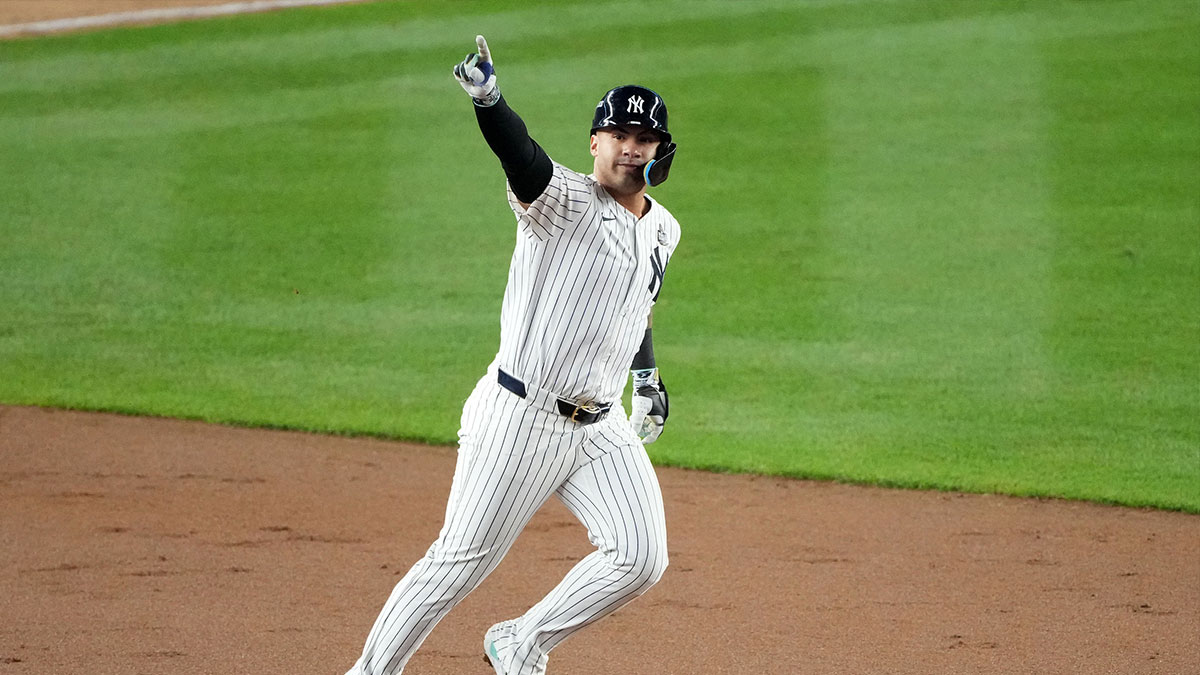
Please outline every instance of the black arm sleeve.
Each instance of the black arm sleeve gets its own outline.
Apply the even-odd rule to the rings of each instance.
[[[631,370],[642,370],[656,367],[653,346],[652,333],[650,328],[646,328],[644,335],[643,340],[631,363]]]
[[[489,146],[499,159],[514,193],[520,202],[528,204],[536,200],[549,184],[553,171],[552,162],[546,153],[528,134],[525,124],[501,96],[497,103],[488,107],[474,106],[478,123],[483,135]]]

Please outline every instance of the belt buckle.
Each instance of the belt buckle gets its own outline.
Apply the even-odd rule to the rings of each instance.
[[[592,403],[582,405],[577,405],[574,410],[571,416],[571,420],[575,422],[580,422],[578,415],[582,412],[593,416],[599,414],[601,411],[600,407]]]

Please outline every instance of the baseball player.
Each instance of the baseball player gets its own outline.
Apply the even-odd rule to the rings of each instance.
[[[657,583],[667,567],[664,509],[659,484],[643,445],[657,439],[668,416],[668,399],[654,360],[649,316],[680,235],[679,224],[645,189],[666,180],[675,149],[667,125],[667,109],[657,93],[639,86],[624,86],[608,91],[596,107],[589,140],[594,172],[585,176],[551,161],[501,95],[487,42],[478,35],[477,50],[454,68],[454,75],[473,100],[477,123],[506,174],[508,202],[516,218],[516,241],[501,311],[499,352],[467,400],[462,413],[457,462],[443,527],[436,541],[393,590],[369,634],[362,655],[346,675],[391,675],[399,673],[438,621],[494,570],[531,517],[553,495],[585,525],[596,550],[581,560],[549,594],[520,617],[495,624],[484,635],[484,655],[497,675],[544,674],[549,652],[575,632],[615,611]],[[620,399],[630,370],[634,386],[631,415],[627,419]]]

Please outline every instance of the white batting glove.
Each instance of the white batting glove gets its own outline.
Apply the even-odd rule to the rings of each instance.
[[[482,107],[488,107],[493,105],[501,98],[490,53],[486,40],[482,35],[477,35],[476,42],[478,53],[468,54],[462,62],[454,67],[453,72],[455,77],[463,88],[474,100],[476,104]]]
[[[659,376],[657,367],[652,369],[633,370],[633,391],[630,420],[631,426],[634,432],[644,444],[650,444],[656,441],[662,433],[669,410],[667,391]]]

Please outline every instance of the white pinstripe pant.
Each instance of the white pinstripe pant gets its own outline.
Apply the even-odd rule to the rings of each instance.
[[[547,653],[577,630],[609,614],[641,594],[659,580],[667,567],[664,512],[658,480],[642,445],[630,429],[619,404],[603,421],[583,427],[551,410],[532,405],[498,385],[494,369],[480,381],[464,407],[457,463],[444,524],[437,541],[394,588],[369,634],[362,656],[346,675],[397,675],[440,619],[469,594],[497,566],[526,524],[551,495],[556,495],[586,527],[596,551],[581,560],[547,596],[516,621],[500,649],[507,675],[539,675],[545,672]]]

